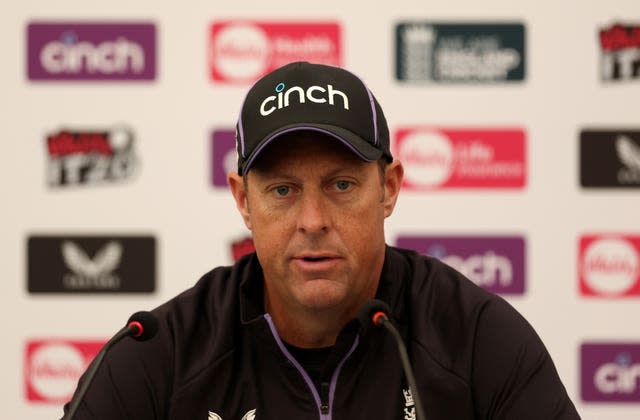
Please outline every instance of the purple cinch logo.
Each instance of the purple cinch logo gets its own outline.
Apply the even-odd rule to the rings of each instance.
[[[425,236],[399,236],[396,243],[399,247],[412,249],[421,254],[436,257],[459,271],[479,286],[493,293],[504,295],[521,295],[525,293],[525,241],[523,237],[515,236]]]
[[[640,343],[584,343],[581,347],[581,396],[584,401],[593,402],[640,402]]]
[[[235,131],[231,129],[220,129],[213,131],[211,138],[211,180],[214,187],[226,188],[228,186],[227,179],[228,172],[236,170],[238,159],[235,146]]]
[[[154,80],[156,76],[156,26],[150,23],[64,23],[32,22],[27,27],[27,71],[29,80]]]

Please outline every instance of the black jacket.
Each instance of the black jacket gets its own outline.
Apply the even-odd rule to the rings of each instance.
[[[393,338],[383,329],[363,329],[356,320],[344,327],[326,364],[320,386],[314,386],[308,376],[282,343],[262,303],[262,270],[253,253],[232,266],[216,268],[201,278],[195,286],[154,310],[161,324],[157,336],[145,343],[126,339],[115,345],[106,358],[77,413],[77,419],[122,419],[271,420],[291,419],[356,420],[414,420],[415,410]],[[392,307],[393,321],[405,339],[427,420],[510,419],[518,420],[579,419],[545,347],[531,326],[504,300],[483,290],[438,260],[388,246],[377,296]]]

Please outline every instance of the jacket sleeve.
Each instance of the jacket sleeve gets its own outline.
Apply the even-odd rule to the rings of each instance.
[[[131,419],[141,420],[164,419],[169,400],[172,383],[170,358],[166,334],[160,333],[148,341],[139,342],[127,337],[114,345],[106,355],[75,414],[74,420]],[[70,403],[64,405],[64,414],[68,412]],[[86,379],[86,372],[81,378],[79,384]]]
[[[472,382],[477,418],[490,420],[572,420],[580,418],[561,381],[551,357],[540,338],[529,323],[511,306],[500,297],[487,302],[480,315],[475,334],[475,342],[472,358]]]

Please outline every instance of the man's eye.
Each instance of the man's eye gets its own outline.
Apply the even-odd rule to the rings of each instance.
[[[290,187],[289,187],[285,185],[282,185],[275,188],[275,193],[279,196],[286,196],[288,195],[290,191]]]
[[[349,189],[351,185],[351,182],[343,180],[339,181],[337,181],[336,184],[337,189],[341,191],[344,191]]]

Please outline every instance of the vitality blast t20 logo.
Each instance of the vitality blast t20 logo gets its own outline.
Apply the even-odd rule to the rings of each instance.
[[[108,131],[85,131],[63,130],[47,136],[46,143],[49,160],[48,169],[48,184],[52,186],[63,186],[121,181],[131,177],[137,166],[137,159],[133,149],[133,133],[128,128],[119,127]]]
[[[601,73],[603,81],[616,81],[636,79],[640,78],[640,25],[626,25],[616,24],[608,28],[604,28],[600,30],[599,35],[600,45],[602,54],[601,61]]]
[[[640,402],[640,343],[584,343],[581,347],[581,396],[584,401],[591,402]]]
[[[606,235],[586,235],[580,238],[579,249],[579,278],[581,294],[593,297],[625,297],[640,296],[640,236],[616,235],[612,234]]]
[[[105,341],[87,340],[78,340],[46,339],[44,340],[31,340],[26,344],[24,374],[25,393],[28,401],[60,404],[69,401],[78,383],[80,377],[91,361],[104,345]]]
[[[506,295],[512,295],[525,294],[525,243],[524,238],[516,236],[486,237],[438,236],[399,236],[396,243],[400,247],[414,250],[424,255],[436,257],[459,271],[479,286],[494,293]]]
[[[30,80],[154,80],[156,72],[156,30],[154,24],[144,23],[92,23],[70,22],[38,22],[28,24],[27,33],[28,55],[27,60],[28,76]]]

